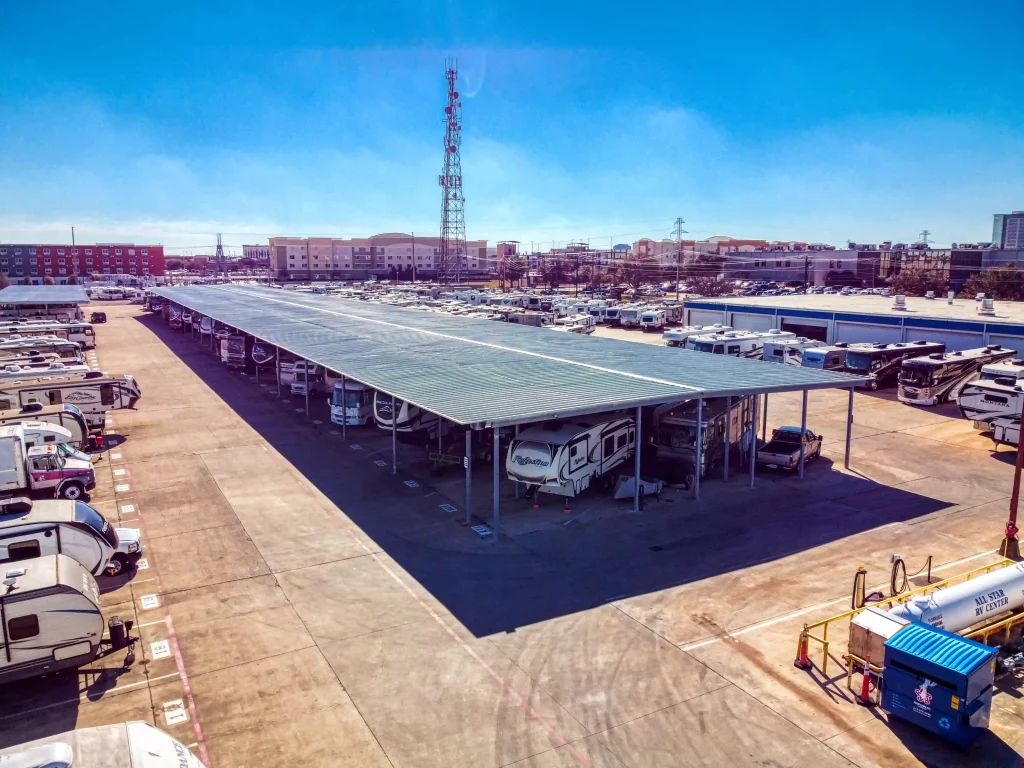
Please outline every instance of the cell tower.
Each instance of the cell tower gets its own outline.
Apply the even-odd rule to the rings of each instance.
[[[219,277],[221,272],[224,268],[224,254],[222,244],[222,236],[219,232],[217,235],[217,243],[215,255],[214,276]]]
[[[448,84],[448,96],[445,111],[445,131],[443,172],[438,179],[443,192],[440,237],[440,255],[438,267],[438,279],[442,284],[459,283],[465,270],[466,248],[463,183],[461,169],[460,147],[461,143],[461,104],[456,86],[458,73],[456,60],[450,57],[446,62],[446,77]]]

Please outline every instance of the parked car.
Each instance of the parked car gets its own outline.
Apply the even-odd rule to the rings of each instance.
[[[105,312],[95,311],[90,314],[90,322],[95,324],[100,323],[104,323],[108,320]]]

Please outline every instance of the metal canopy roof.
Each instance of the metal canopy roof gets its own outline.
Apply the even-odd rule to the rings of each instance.
[[[91,302],[82,285],[11,285],[0,291],[0,305],[10,306],[21,305],[70,304],[85,304]]]
[[[324,296],[245,286],[193,286],[153,289],[156,294],[399,399],[407,401],[461,425],[504,425],[706,397],[857,386],[865,379],[832,372],[604,338],[593,337]]]

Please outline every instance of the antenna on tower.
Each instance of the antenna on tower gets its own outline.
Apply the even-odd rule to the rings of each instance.
[[[219,232],[217,235],[217,243],[215,255],[214,274],[214,278],[219,278],[223,268],[224,254],[222,244],[222,236]]]
[[[461,104],[456,86],[458,74],[456,58],[447,58],[446,63],[446,78],[448,85],[447,104],[444,111],[446,128],[444,143],[444,156],[443,171],[438,180],[443,192],[440,237],[440,254],[438,268],[438,279],[441,284],[460,283],[463,273],[463,264],[466,258],[466,243],[464,213],[464,199],[462,179],[460,150],[461,142]]]

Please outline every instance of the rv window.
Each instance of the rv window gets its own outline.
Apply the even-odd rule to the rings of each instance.
[[[620,434],[617,439],[617,448],[620,449],[627,445],[627,438],[625,434]]]
[[[729,345],[727,349],[727,353],[731,355],[740,353],[740,345]]]
[[[615,450],[615,440],[614,436],[608,436],[604,441],[604,457],[607,458],[614,454]]]
[[[114,402],[114,389],[112,384],[103,384],[100,391],[101,397],[101,404],[106,405],[112,405]]]
[[[575,457],[577,454],[578,450],[578,446],[579,445],[575,444],[570,447],[570,457]]]
[[[772,348],[772,357],[783,357],[783,350],[780,348]],[[795,351],[790,350],[791,354]]]
[[[13,618],[8,621],[8,637],[11,642],[38,636],[39,632],[39,624],[37,615],[30,615]]]
[[[35,540],[16,542],[7,546],[8,555],[2,562],[12,562],[37,558],[41,556],[41,551],[39,542]]]
[[[56,441],[56,436],[52,435],[46,435],[43,439],[44,444],[45,443],[51,443]]]
[[[713,350],[713,354],[724,354],[724,345],[720,344],[715,344]],[[738,346],[737,351],[738,353]]]
[[[48,392],[49,403],[50,405],[61,404],[62,400],[62,394],[60,390],[52,390]]]

